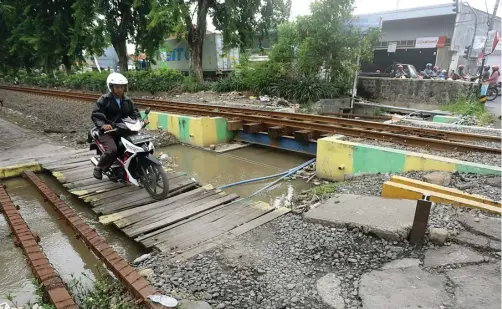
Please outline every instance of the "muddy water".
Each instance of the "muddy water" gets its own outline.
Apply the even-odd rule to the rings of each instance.
[[[23,179],[16,179],[5,182],[9,194],[14,203],[20,206],[20,212],[32,231],[40,236],[40,244],[44,252],[62,278],[66,281],[70,281],[73,276],[80,278],[88,286],[97,274],[96,267],[100,262],[85,246],[81,241],[76,239],[73,232],[58,215],[53,209],[50,204],[45,202],[34,186]],[[6,300],[7,295],[11,293],[18,305],[24,305],[28,301],[36,301],[34,294],[35,288],[32,283],[32,273],[30,268],[27,264],[21,250],[14,247],[9,227],[3,216],[0,216],[0,303]],[[142,253],[139,247],[130,240],[118,232],[97,223],[95,215],[91,213],[87,205],[72,197],[50,176],[40,175],[45,182],[58,194],[64,194],[64,198],[79,214],[89,224],[93,227],[126,259],[132,260]]]
[[[158,149],[157,153],[164,152],[174,159],[176,165],[175,169],[186,173],[197,180],[202,184],[210,184],[216,187],[244,180],[275,174],[295,167],[309,160],[308,156],[275,150],[275,149],[253,146],[221,154],[180,145],[174,145],[162,149]],[[252,198],[277,206],[283,206],[291,198],[294,191],[307,189],[311,186],[303,180],[282,181],[270,190]],[[228,193],[235,193],[242,197],[246,197],[250,195],[276,179],[276,178],[254,183],[241,185],[224,189]]]

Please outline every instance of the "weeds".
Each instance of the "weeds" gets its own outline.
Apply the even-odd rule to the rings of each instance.
[[[337,187],[341,186],[344,182],[337,182],[333,183],[329,183],[314,187],[310,192],[311,197],[315,197],[320,200],[325,200],[331,198],[333,194],[337,192]]]
[[[485,105],[480,103],[476,98],[472,97],[462,97],[453,102],[453,103],[441,106],[441,110],[449,111],[455,114],[467,116],[473,116],[477,118],[480,124],[484,125],[489,124],[494,122],[495,120],[494,116],[490,113],[485,110]]]

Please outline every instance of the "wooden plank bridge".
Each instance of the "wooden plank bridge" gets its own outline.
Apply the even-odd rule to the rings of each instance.
[[[275,209],[266,203],[240,199],[236,194],[228,194],[209,185],[202,186],[194,179],[181,172],[168,171],[170,187],[169,197],[162,201],[156,201],[149,197],[146,190],[130,185],[95,179],[92,175],[93,169],[90,160],[92,154],[88,152],[80,152],[67,159],[52,160],[48,159],[40,161],[43,169],[50,171],[70,192],[89,204],[99,217],[99,221],[104,224],[113,224],[127,235],[146,248],[154,248],[171,254],[177,260],[191,257],[274,219],[288,212],[287,208]]]

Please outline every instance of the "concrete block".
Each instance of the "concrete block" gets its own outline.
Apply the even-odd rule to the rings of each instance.
[[[362,275],[359,287],[359,297],[361,298],[363,309],[399,309],[408,308],[412,309],[425,308],[429,309],[442,307],[444,303],[448,303],[452,301],[450,296],[445,289],[446,285],[446,277],[442,274],[431,274],[417,267],[409,267],[411,268],[399,269],[376,270]]]
[[[461,309],[471,309],[475,308],[492,309],[501,309],[501,294],[500,263],[492,264],[468,266],[446,272],[446,276],[453,282],[455,289],[455,304],[454,308]]]
[[[468,230],[474,233],[483,235],[495,240],[501,240],[501,218],[481,217],[475,217],[470,214],[463,214],[459,216],[459,222]]]
[[[447,247],[443,247],[437,250],[432,249],[427,250],[424,260],[424,266],[429,267],[436,267],[454,264],[479,263],[484,261],[484,256],[470,249],[457,245],[452,245]]]
[[[339,113],[343,111],[343,109],[350,108],[350,104],[351,98],[338,98],[336,99],[322,99],[314,104],[314,111],[315,111],[320,114],[327,113]]]
[[[421,264],[419,259],[405,258],[403,259],[395,260],[391,262],[384,264],[381,268],[382,270],[391,269],[401,269],[413,267],[417,267]]]
[[[304,219],[311,222],[325,224],[336,227],[358,228],[365,233],[375,235],[379,237],[391,240],[402,240],[407,238],[411,229],[414,217],[416,205],[416,201],[386,199],[378,197],[350,195],[349,194],[338,196],[330,199],[314,209],[304,214]]]
[[[460,121],[460,119],[459,117],[451,116],[435,115],[433,118],[433,122],[440,123],[452,123]]]
[[[466,246],[472,247],[483,250],[490,251],[501,252],[501,245],[500,241],[495,240],[479,235],[466,231],[462,231],[457,235],[452,238],[453,241],[459,244]]]
[[[333,137],[326,137],[317,140],[317,157],[316,172],[318,177],[325,179],[336,181],[344,181],[346,175],[354,175],[368,173],[398,173],[412,171],[439,171],[450,172],[457,171],[466,173],[483,174],[502,175],[502,170],[500,167],[492,166],[431,155],[412,152],[395,149],[357,143],[346,141]]]

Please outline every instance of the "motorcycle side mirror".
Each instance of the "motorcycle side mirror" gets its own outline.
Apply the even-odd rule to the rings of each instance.
[[[145,113],[144,111],[145,115],[148,115],[150,113],[151,109],[149,106],[145,111]]]

